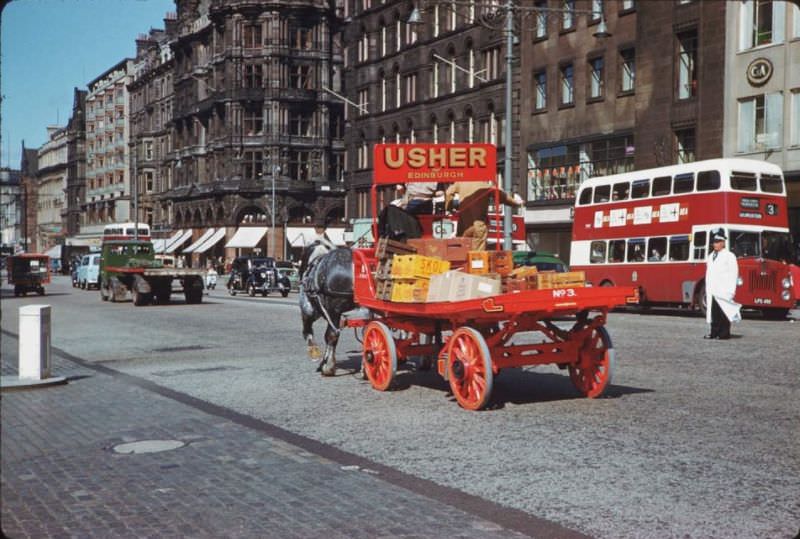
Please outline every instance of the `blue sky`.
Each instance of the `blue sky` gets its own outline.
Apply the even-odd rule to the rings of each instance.
[[[22,139],[28,148],[39,148],[47,139],[47,125],[65,125],[71,113],[74,87],[86,90],[87,83],[124,58],[135,56],[135,39],[141,33],[147,33],[150,28],[162,28],[165,14],[176,10],[173,0],[14,0],[2,10],[1,32],[2,48],[2,144],[0,164],[19,169]]]

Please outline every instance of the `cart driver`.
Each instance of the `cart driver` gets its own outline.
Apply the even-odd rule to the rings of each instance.
[[[459,212],[457,234],[461,236],[476,238],[474,250],[485,250],[488,233],[486,222],[489,204],[494,196],[493,192],[494,182],[456,182],[449,186],[445,194],[445,209],[452,210],[457,208]],[[520,197],[514,197],[499,188],[500,202],[511,207],[521,207],[524,203]],[[457,198],[458,204],[453,204]]]

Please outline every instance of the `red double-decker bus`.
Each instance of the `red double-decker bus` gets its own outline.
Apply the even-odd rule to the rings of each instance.
[[[726,231],[729,249],[735,253],[739,262],[739,282],[735,299],[745,307],[760,309],[767,318],[784,318],[795,303],[790,263],[794,260],[788,226],[786,191],[782,172],[778,166],[761,161],[742,159],[717,159],[588,179],[583,183],[576,199],[570,262],[572,269],[586,271],[587,280],[595,286],[624,285],[639,286],[642,303],[651,304],[685,304],[705,310],[705,282],[706,256],[711,252],[711,231],[720,227]]]

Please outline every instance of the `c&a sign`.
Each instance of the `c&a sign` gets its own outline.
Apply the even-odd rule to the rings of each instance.
[[[489,144],[377,144],[374,148],[374,184],[383,184],[417,182],[497,181],[496,146]]]

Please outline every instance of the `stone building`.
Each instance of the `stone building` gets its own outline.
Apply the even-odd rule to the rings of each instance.
[[[171,201],[162,199],[160,195],[170,190],[172,185],[172,166],[168,157],[171,150],[171,127],[173,100],[173,74],[174,62],[170,43],[176,35],[177,16],[173,13],[166,16],[163,30],[151,29],[149,33],[140,35],[136,42],[136,58],[134,63],[132,80],[128,87],[131,101],[131,141],[132,155],[136,158],[131,160],[131,175],[136,177],[135,185],[138,190],[138,221],[151,225],[152,234],[171,231]]]
[[[85,111],[86,91],[74,88],[72,114],[66,127],[67,145],[67,174],[65,200],[65,205],[62,211],[62,229],[67,239],[67,243],[80,233],[82,208],[85,200],[86,162],[86,122]]]
[[[64,244],[64,235],[62,227],[62,211],[65,207],[65,194],[67,183],[67,131],[64,127],[48,126],[48,140],[38,151],[37,196],[37,247],[40,251],[45,252],[54,246]]]
[[[370,187],[372,182],[372,149],[375,143],[427,142],[431,143],[484,142],[498,145],[498,177],[502,178],[504,156],[507,147],[504,138],[505,41],[503,32],[478,23],[482,16],[490,16],[496,7],[485,2],[484,7],[428,1],[418,24],[408,23],[414,4],[396,1],[382,3],[357,0],[346,0],[344,7],[348,22],[345,32],[345,75],[347,96],[355,104],[347,108],[347,132],[345,139],[347,148],[346,175],[350,191],[348,201],[348,217],[354,219],[371,217]],[[518,163],[514,162],[515,191],[521,188]],[[392,199],[393,193],[387,189],[380,204]],[[518,99],[513,103],[516,111],[519,106]],[[519,132],[516,123],[512,132]]]
[[[233,248],[256,248],[280,258],[292,254],[287,245],[302,245],[313,219],[324,218],[332,225],[344,221],[343,146],[343,104],[323,89],[341,90],[341,60],[337,36],[339,21],[330,3],[314,0],[308,2],[235,0],[177,0],[177,37],[171,44],[174,57],[174,104],[172,118],[172,148],[168,155],[172,168],[172,185],[159,196],[171,202],[171,228],[193,230],[193,240],[210,233],[209,240],[223,229],[228,258],[234,254]],[[236,237],[237,228],[250,228]],[[266,233],[274,221],[275,229]]]
[[[86,183],[80,237],[84,240],[99,242],[105,225],[109,223],[130,221],[131,198],[129,166],[129,100],[127,86],[131,80],[133,63],[132,59],[124,59],[90,82],[86,99]]]
[[[22,220],[24,216],[20,170],[3,167],[0,171],[0,254],[11,254],[22,248],[21,242],[22,234]]]
[[[22,147],[20,167],[21,175],[20,179],[23,213],[21,244],[26,252],[38,252],[37,236],[38,224],[37,218],[38,214],[38,150],[25,147],[24,141],[22,141]]]
[[[781,166],[784,172],[788,192],[790,229],[796,241],[800,238],[800,2],[766,1],[731,2],[727,5],[726,20],[726,82],[724,90],[725,126],[723,153],[725,157],[743,157],[764,160]]]
[[[658,2],[624,0],[574,1],[575,12],[535,16],[529,25],[522,25],[520,92],[521,143],[527,172],[527,200],[526,225],[530,247],[557,253],[568,260],[572,222],[571,213],[577,186],[588,177],[717,157],[723,152],[723,95],[725,84],[725,14],[727,3],[721,0]],[[599,39],[592,34],[601,20],[597,14],[602,9],[611,37]],[[537,2],[544,7],[557,7],[555,2]]]

